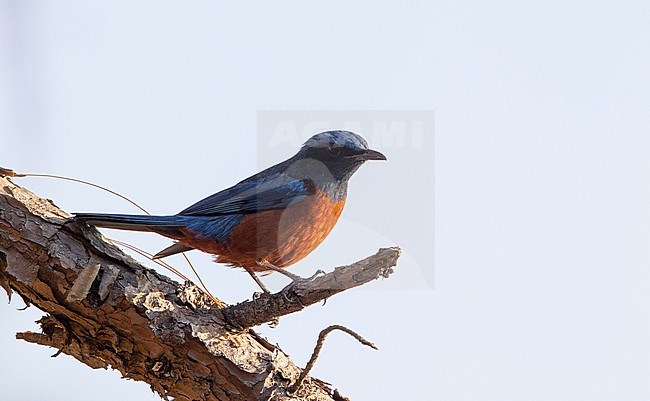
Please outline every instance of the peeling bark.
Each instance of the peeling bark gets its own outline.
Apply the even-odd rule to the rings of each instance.
[[[116,368],[126,378],[147,382],[163,398],[172,397],[176,400],[299,400],[328,401],[345,399],[315,378],[307,378],[295,394],[288,394],[286,389],[299,377],[300,369],[281,351],[248,328],[296,311],[344,290],[390,274],[399,256],[399,248],[382,249],[377,255],[309,281],[292,284],[277,294],[265,295],[259,299],[220,309],[213,307],[212,301],[190,283],[182,285],[143,266],[106,241],[95,228],[68,223],[69,216],[53,204],[16,185],[0,173],[0,286],[10,295],[16,291],[25,301],[48,313],[39,321],[41,333],[28,332],[16,334],[18,339],[55,348],[93,368]]]

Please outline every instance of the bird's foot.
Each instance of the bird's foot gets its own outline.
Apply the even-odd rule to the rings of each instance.
[[[270,263],[263,260],[257,262],[260,267],[277,272],[291,279],[294,283],[298,283],[309,282],[321,275],[326,273],[320,269],[313,275],[307,278],[305,278],[287,271]]]
[[[319,268],[313,275],[306,279],[307,281],[311,281],[322,275],[324,275],[327,273]]]
[[[305,280],[305,278],[287,271],[281,268],[276,267],[274,266],[275,269],[271,269],[289,278],[293,281],[296,282],[300,282]]]

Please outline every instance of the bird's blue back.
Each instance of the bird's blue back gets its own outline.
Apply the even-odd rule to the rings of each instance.
[[[283,209],[292,204],[303,200],[310,192],[309,185],[303,180],[292,177],[285,172],[286,167],[281,164],[263,171],[229,188],[207,197],[185,209],[175,216],[177,222],[203,238],[212,238],[222,242],[226,241],[232,231],[245,215],[271,210]]]

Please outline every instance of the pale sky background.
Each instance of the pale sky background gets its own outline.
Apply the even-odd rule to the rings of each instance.
[[[296,152],[296,144],[266,145],[270,134],[258,120],[260,110],[429,110],[435,113],[435,140],[416,146],[379,141],[373,132],[358,132],[390,157],[387,163],[369,163],[351,180],[349,200],[342,219],[325,243],[291,271],[304,275],[365,257],[381,246],[401,245],[406,252],[393,277],[334,297],[326,304],[283,318],[279,327],[259,329],[304,366],[319,331],[330,324],[345,324],[375,342],[381,351],[369,350],[339,332],[331,335],[312,374],[333,384],[354,401],[372,400],[475,401],[650,400],[650,190],[650,4],[646,1],[512,1],[328,2],[12,1],[0,0],[0,165],[21,171],[62,174],[87,179],[124,193],[156,213],[172,213]],[[56,351],[14,340],[15,332],[34,328],[40,314],[34,307],[19,313],[19,299],[8,305],[0,299],[0,385],[3,401],[157,400],[145,383],[123,381],[114,371],[94,371],[66,356],[49,358]],[[17,181],[69,211],[136,212],[134,208],[107,194],[80,185],[39,179]],[[249,297],[256,287],[245,273],[211,264],[209,256],[190,253],[216,294],[231,303]],[[105,232],[155,252],[170,242],[154,235]],[[266,280],[276,290],[286,281],[272,276]]]

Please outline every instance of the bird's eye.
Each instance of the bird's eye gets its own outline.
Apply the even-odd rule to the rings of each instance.
[[[341,151],[342,150],[338,147],[333,146],[329,146],[328,149],[329,153],[333,155],[339,155]]]

